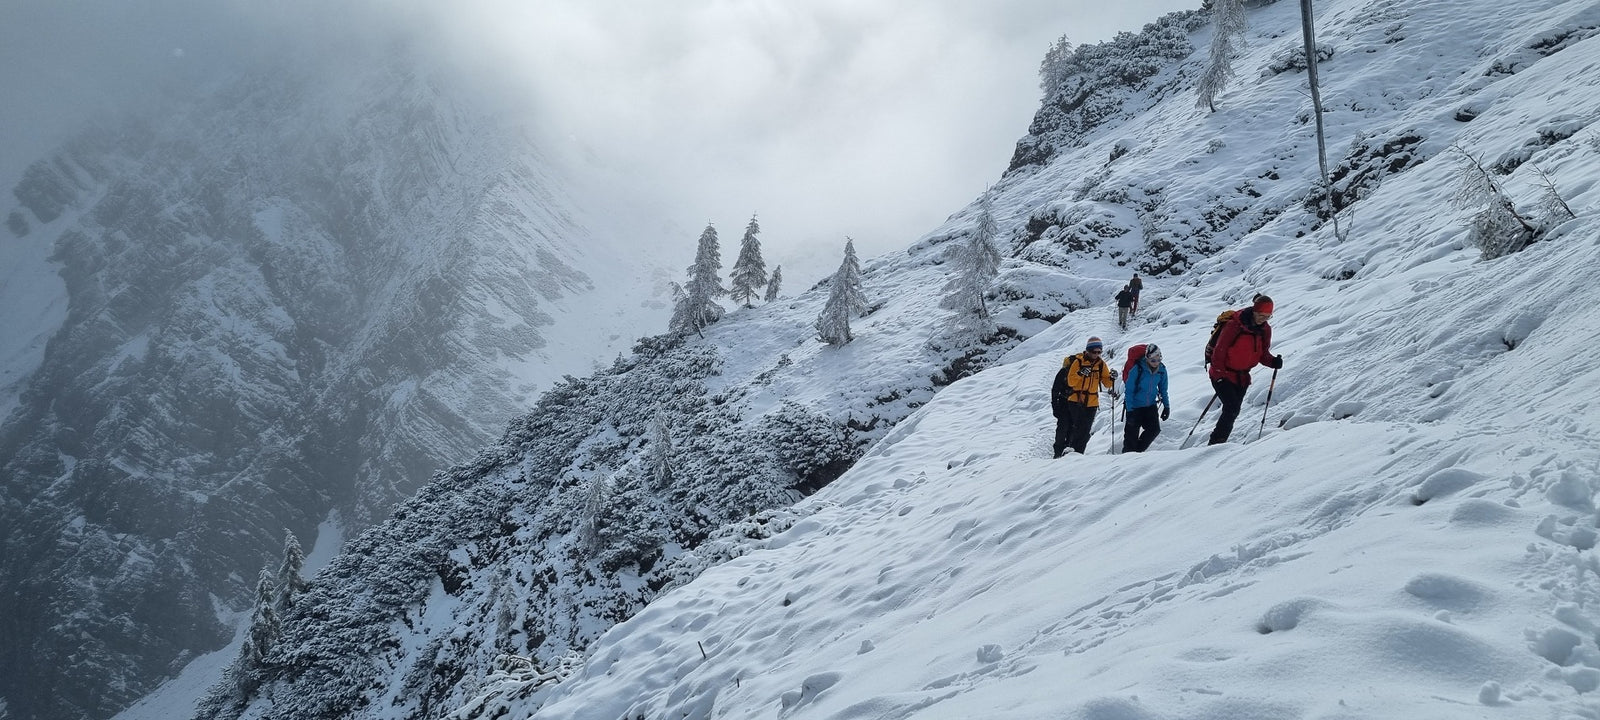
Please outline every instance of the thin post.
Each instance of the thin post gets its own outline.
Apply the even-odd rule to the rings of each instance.
[[[1117,415],[1116,410],[1119,397],[1113,395],[1113,403],[1111,417],[1111,445],[1109,450],[1110,454],[1116,454],[1116,442],[1117,438],[1116,425]]]
[[[1275,380],[1279,369],[1275,368],[1269,386],[1269,391],[1263,411],[1263,415],[1261,423],[1261,427],[1258,431],[1258,441],[1264,433],[1264,428],[1274,389],[1275,389]]]
[[[1211,407],[1219,397],[1215,393],[1208,402],[1202,413],[1195,423],[1191,430],[1184,440],[1180,445],[1180,449],[1187,447],[1189,441]]]
[[[1313,105],[1318,150],[1319,170],[1319,179],[1323,186],[1325,207],[1334,224],[1335,237],[1341,237],[1338,218],[1332,203],[1332,189],[1327,166],[1323,113],[1318,76],[1318,64],[1314,28],[1313,0],[1301,0],[1302,25],[1305,57],[1307,62],[1308,82]]]

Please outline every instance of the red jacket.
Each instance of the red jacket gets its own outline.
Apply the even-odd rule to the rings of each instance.
[[[1245,388],[1250,384],[1250,371],[1257,365],[1272,367],[1274,357],[1270,350],[1272,330],[1270,324],[1254,325],[1254,309],[1246,308],[1239,311],[1219,332],[1209,371],[1209,377],[1213,380],[1227,380]]]

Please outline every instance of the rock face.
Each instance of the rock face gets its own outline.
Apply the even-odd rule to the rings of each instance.
[[[622,272],[598,253],[559,193],[560,184],[525,133],[498,124],[401,55],[342,71],[337,89],[312,73],[272,71],[232,78],[201,101],[171,109],[158,122],[109,123],[29,168],[8,199],[6,242],[51,242],[69,307],[35,368],[23,368],[18,401],[0,433],[0,718],[104,718],[144,694],[197,653],[221,647],[232,635],[218,614],[247,607],[256,571],[280,552],[286,528],[307,541],[333,512],[355,530],[380,520],[433,473],[490,441],[525,402],[526,382],[554,380],[570,366],[536,379],[510,370],[548,358],[550,328],[564,313],[593,312],[594,272]],[[561,342],[603,356],[611,339],[563,337]],[[660,319],[637,312],[643,327]]]

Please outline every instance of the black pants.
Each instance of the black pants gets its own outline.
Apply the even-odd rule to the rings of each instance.
[[[1213,379],[1212,385],[1221,404],[1221,408],[1217,423],[1210,437],[1209,444],[1213,445],[1227,442],[1233,428],[1236,419],[1240,413],[1247,388],[1227,380]]]
[[[1153,404],[1149,406],[1129,409],[1127,414],[1122,452],[1145,452],[1160,432],[1159,407]]]
[[[1070,447],[1080,454],[1085,452],[1090,436],[1097,409],[1083,404],[1068,402],[1064,414],[1057,417],[1056,433],[1054,447],[1054,457],[1060,457],[1066,447]]]

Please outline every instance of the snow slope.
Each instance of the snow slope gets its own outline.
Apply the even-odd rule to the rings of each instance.
[[[1071,313],[985,370],[946,389],[887,434],[845,476],[795,506],[796,524],[665,595],[600,639],[573,673],[504,672],[454,717],[563,718],[1079,718],[1090,720],[1341,718],[1600,717],[1599,566],[1594,557],[1600,477],[1600,372],[1589,359],[1600,336],[1600,290],[1589,277],[1600,258],[1600,143],[1588,123],[1600,116],[1598,12],[1591,2],[1366,3],[1320,2],[1319,36],[1337,49],[1322,71],[1335,166],[1372,173],[1340,216],[1349,233],[1341,240],[1299,203],[1316,172],[1296,73],[1253,73],[1297,41],[1297,8],[1282,2],[1252,12],[1251,48],[1217,115],[1197,117],[1192,95],[1172,94],[1129,122],[1070,139],[1046,166],[1016,170],[999,187],[1017,239],[1029,218],[1065,217],[1093,184],[1159,192],[1164,210],[1118,208],[1147,240],[1234,203],[1207,231],[1220,250],[1179,263],[1184,274],[1147,283],[1141,317],[1127,333],[1115,331],[1113,307]],[[1060,360],[1093,333],[1120,350],[1132,342],[1159,342],[1173,372],[1174,414],[1149,454],[1112,455],[1111,412],[1103,411],[1088,455],[1051,460],[1048,384]],[[1488,262],[1465,244],[1464,213],[1448,206],[1461,172],[1446,148],[1454,144],[1490,161],[1520,153],[1549,174],[1578,219],[1552,220],[1545,238],[1520,253]],[[1211,317],[1255,292],[1277,298],[1275,348],[1287,358],[1265,410],[1269,371],[1259,370],[1231,444],[1179,449],[1210,395],[1198,361]],[[1067,228],[1052,254],[1081,274],[1120,281],[1143,250],[1124,239],[1064,253],[1058,246],[1087,235]],[[1531,164],[1500,177],[1522,209],[1538,204]],[[1107,150],[1120,140],[1136,149],[1107,165]],[[1413,135],[1372,160],[1363,150]],[[1256,187],[1229,200],[1243,177]]]

